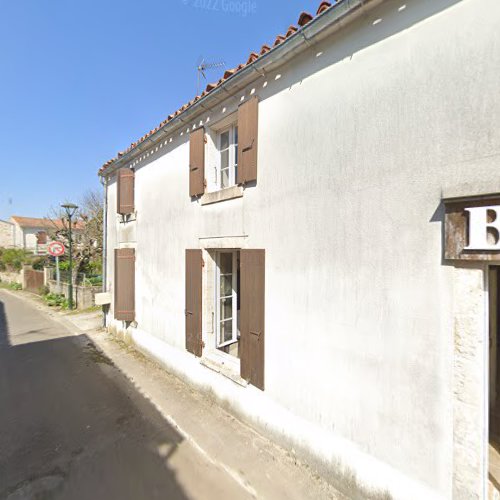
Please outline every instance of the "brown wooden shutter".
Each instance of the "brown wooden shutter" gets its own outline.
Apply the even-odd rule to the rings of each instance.
[[[39,231],[36,236],[37,238],[37,243],[40,244],[46,244],[47,242],[47,232],[45,231]]]
[[[124,167],[117,170],[117,213],[124,215],[133,213],[135,209],[134,206],[134,179],[135,175],[133,170]]]
[[[258,135],[258,100],[257,96],[253,96],[246,102],[240,105],[238,111],[238,177],[237,181],[239,184],[251,181],[257,180],[257,157]]]
[[[135,249],[125,248],[123,249],[115,249],[115,266],[114,289],[114,315],[115,319],[126,321],[134,321],[135,317]]]
[[[240,331],[241,353],[241,377],[262,390],[264,390],[264,359],[265,337],[265,250],[240,250]]]
[[[195,249],[193,250],[186,250],[186,281],[185,318],[185,323],[186,349],[200,358],[202,354],[202,271],[203,263],[201,250]]]
[[[189,190],[190,196],[202,195],[205,190],[205,137],[204,128],[199,128],[190,133],[190,148],[189,171]]]

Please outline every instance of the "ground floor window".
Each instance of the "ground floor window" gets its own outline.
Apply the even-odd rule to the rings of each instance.
[[[239,342],[240,338],[239,325],[239,314],[240,310],[239,291],[239,251],[233,250],[225,250],[216,252],[215,293],[215,327],[216,348],[229,354],[239,357]]]
[[[239,372],[241,379],[264,391],[265,317],[265,249],[230,248],[228,244],[228,248],[186,249],[185,326],[186,349],[197,357],[203,358],[201,362],[211,367],[215,363],[221,373],[232,374]]]

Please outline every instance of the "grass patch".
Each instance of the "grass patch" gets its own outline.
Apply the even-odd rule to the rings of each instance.
[[[14,282],[6,282],[0,281],[0,288],[12,290],[22,290],[22,285],[18,283]]]
[[[49,294],[43,295],[43,299],[49,307],[58,307],[62,309],[68,309],[68,301],[65,297],[64,295],[57,294],[51,293],[47,293]]]
[[[67,315],[75,315],[88,313],[95,312],[100,312],[102,311],[102,307],[97,305],[84,309],[80,310],[76,309],[72,310],[67,313]]]

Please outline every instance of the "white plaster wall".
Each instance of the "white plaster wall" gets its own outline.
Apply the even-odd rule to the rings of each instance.
[[[119,228],[118,216],[116,210],[117,197],[116,196],[116,179],[113,177],[107,188],[107,229],[106,236],[107,240],[106,255],[107,268],[106,277],[106,290],[109,292],[114,293],[114,249],[119,248],[118,241],[118,226]],[[114,311],[114,305],[112,300],[109,311],[111,319]]]
[[[37,245],[37,233],[42,229],[38,228],[23,228],[23,234],[24,248],[27,250],[35,250]]]
[[[489,348],[488,341],[488,324],[487,315],[488,305],[486,269],[473,269],[466,266],[455,268],[454,295],[454,322],[453,329],[455,352],[453,363],[453,418],[455,450],[453,459],[453,500],[465,500],[485,498],[485,477],[487,472],[486,457],[486,446],[488,434],[486,422],[486,402],[483,396],[488,390],[485,363]]]
[[[25,248],[23,249],[34,251],[37,246],[37,233],[40,231],[46,231],[46,228],[40,227],[22,227],[15,223],[13,231],[14,245],[19,248]]]
[[[14,242],[14,227],[11,223],[4,221],[0,220],[0,247],[9,247],[13,246]]]
[[[177,348],[184,350],[184,250],[201,246],[200,237],[245,236],[249,248],[266,248],[266,398],[324,431],[340,438],[444,498],[451,498],[457,476],[465,474],[465,463],[454,445],[455,386],[453,381],[456,272],[441,262],[441,197],[499,192],[498,162],[500,153],[500,66],[493,63],[500,52],[500,6],[493,0],[426,0],[409,2],[389,1],[280,71],[256,82],[254,87],[261,100],[259,111],[259,176],[257,186],[246,189],[243,198],[203,207],[188,197],[188,131],[146,153],[135,165],[137,222],[133,239],[137,241],[136,298],[138,327]],[[109,258],[118,240],[114,184],[109,189]],[[473,499],[481,494],[480,480],[474,472],[459,488]],[[483,453],[481,443],[468,442],[462,452],[477,463]],[[481,411],[483,393],[479,384],[470,407],[473,414]],[[208,127],[222,116],[219,108],[200,118]],[[235,110],[241,96],[228,100],[226,114]],[[471,329],[472,342],[480,342],[480,325]],[[112,284],[112,257],[108,267],[108,282]]]
[[[14,243],[15,247],[20,248],[24,248],[24,233],[22,228],[16,223],[14,223]]]

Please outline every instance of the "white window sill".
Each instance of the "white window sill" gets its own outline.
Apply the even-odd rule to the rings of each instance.
[[[126,224],[130,222],[135,222],[137,219],[137,211],[134,212],[134,213],[122,215],[121,214],[117,214],[118,222],[121,224]]]
[[[218,191],[206,193],[202,195],[201,200],[201,205],[206,205],[243,197],[243,187],[236,185]]]
[[[240,360],[232,356],[216,351],[210,351],[201,358],[200,363],[204,366],[228,378],[237,384],[244,387],[248,387],[248,382],[241,378],[239,371],[240,371]]]

